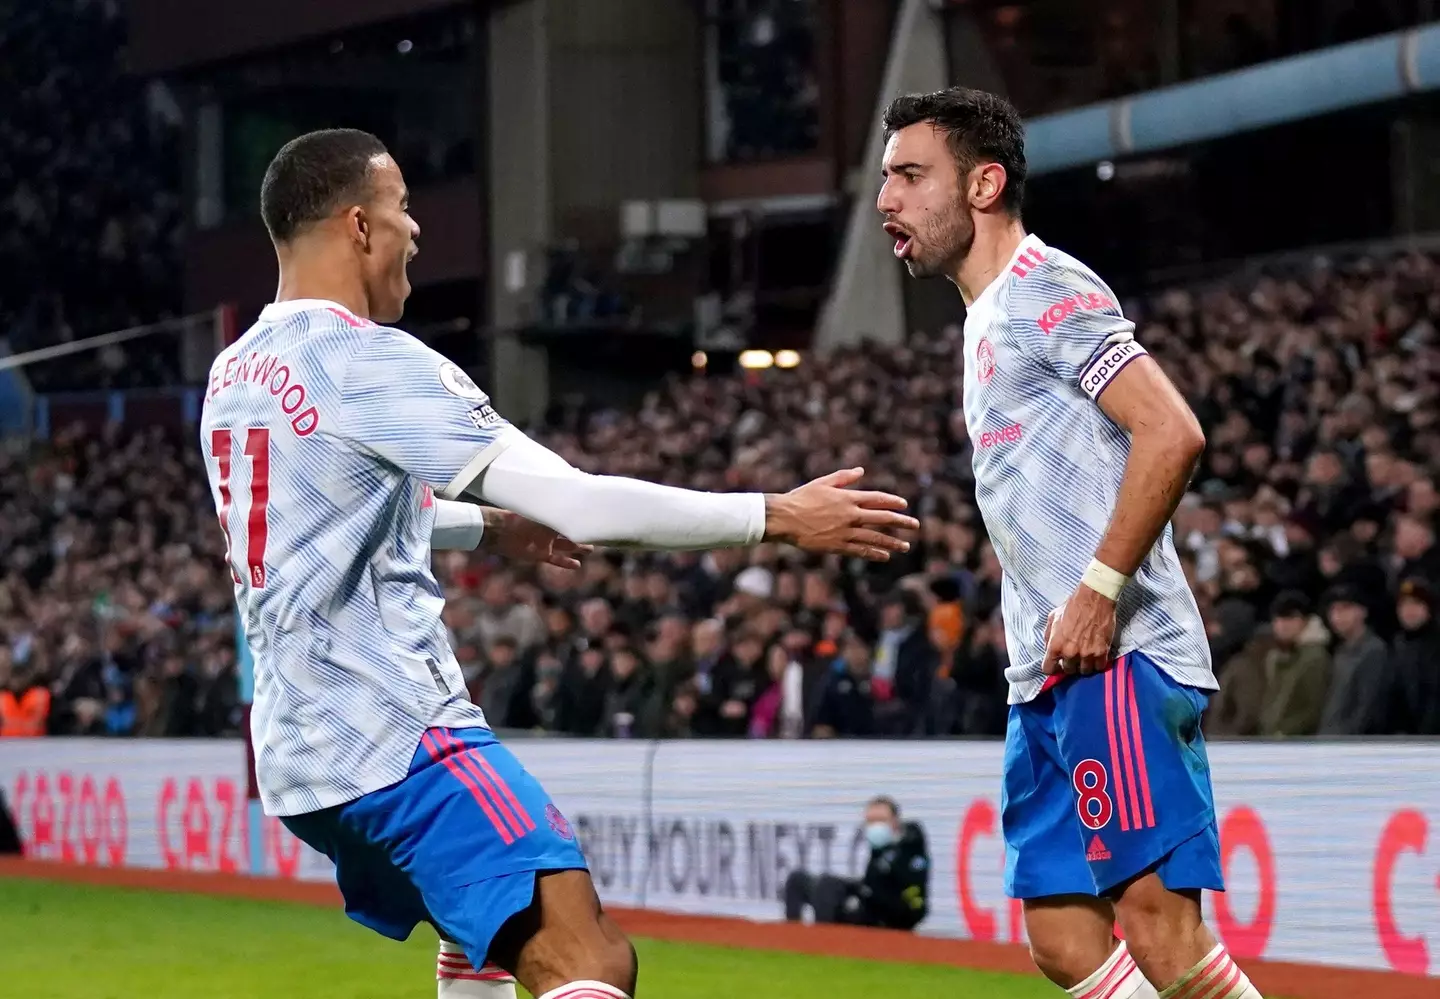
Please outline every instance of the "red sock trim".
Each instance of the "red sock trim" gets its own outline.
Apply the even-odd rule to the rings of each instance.
[[[1080,996],[1079,999],[1110,999],[1115,990],[1137,965],[1127,952],[1098,984]]]
[[[1231,958],[1227,950],[1222,948],[1221,952],[1206,965],[1204,969],[1179,992],[1172,999],[1198,999],[1209,994],[1213,987],[1226,981],[1232,986],[1240,975],[1240,971]]]

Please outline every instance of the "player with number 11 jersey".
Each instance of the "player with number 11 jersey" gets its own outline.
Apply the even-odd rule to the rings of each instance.
[[[620,477],[585,474],[504,420],[465,372],[410,334],[383,324],[398,320],[410,290],[407,268],[420,235],[399,167],[374,135],[339,128],[310,133],[284,145],[265,172],[260,207],[281,265],[278,299],[212,364],[201,422],[201,443],[245,635],[256,661],[251,735],[263,805],[301,839],[333,861],[348,915],[380,933],[403,941],[420,921],[432,924],[443,939],[436,966],[444,999],[514,999],[513,976],[538,999],[626,999],[635,989],[635,952],[601,908],[572,827],[535,778],[499,743],[469,696],[442,620],[443,594],[430,566],[432,549],[483,547],[493,555],[575,568],[589,544],[691,551],[781,539],[809,551],[881,560],[909,545],[886,531],[918,527],[899,496],[852,489],[864,470],[844,469],[780,495],[703,493]]]

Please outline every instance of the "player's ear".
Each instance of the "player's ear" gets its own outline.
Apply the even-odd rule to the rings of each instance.
[[[346,211],[347,231],[363,250],[369,251],[371,234],[369,221],[363,206],[353,206]]]
[[[970,199],[975,208],[982,211],[993,207],[1002,196],[1007,180],[1005,168],[997,162],[984,162],[979,164],[971,171],[970,182]]]

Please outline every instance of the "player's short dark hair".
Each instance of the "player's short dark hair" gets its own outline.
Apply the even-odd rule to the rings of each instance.
[[[269,164],[261,185],[261,215],[272,239],[277,243],[288,242],[306,228],[324,219],[342,205],[360,203],[368,197],[373,159],[387,153],[385,145],[371,133],[353,129],[326,129],[301,135],[283,146]]]
[[[947,142],[962,177],[981,162],[996,162],[1005,169],[1007,180],[1001,195],[1002,204],[1012,216],[1018,217],[1022,210],[1027,167],[1025,156],[1023,122],[1017,110],[1004,98],[984,91],[962,87],[952,87],[940,91],[904,95],[891,102],[881,118],[886,141],[897,132],[914,124],[928,123],[946,134]]]

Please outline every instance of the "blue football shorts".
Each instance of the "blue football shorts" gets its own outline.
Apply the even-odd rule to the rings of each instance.
[[[419,922],[430,922],[442,936],[461,945],[476,969],[484,965],[491,941],[505,921],[532,904],[537,872],[587,868],[570,825],[534,778],[487,728],[433,729],[426,732],[403,781],[344,804],[306,814],[281,818],[294,835],[335,862],[337,882],[350,918],[392,939],[405,940]]]
[[[1005,885],[1008,896],[1024,899],[1067,894],[1104,895],[1143,872],[1156,871],[1167,888],[1223,890],[1219,841],[1208,760],[1200,722],[1209,695],[1177,682],[1139,651],[1121,656],[1106,673],[1064,679],[1030,702],[1010,706],[1007,728],[1002,803],[1002,824],[1006,845]]]

